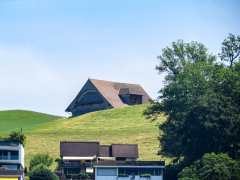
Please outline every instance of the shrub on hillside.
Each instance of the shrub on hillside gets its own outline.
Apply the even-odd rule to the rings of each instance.
[[[32,180],[59,180],[58,176],[50,171],[47,167],[42,164],[38,164],[40,165],[35,166],[33,170],[29,173],[29,179]]]
[[[53,160],[53,157],[49,157],[51,156],[47,153],[46,154],[42,153],[39,153],[33,156],[33,157],[30,161],[29,171],[31,171],[33,168],[34,167],[37,165],[42,164],[48,167],[52,164]]]
[[[8,137],[9,141],[16,142],[18,142],[22,144],[24,148],[27,142],[27,139],[25,135],[19,131],[18,132],[16,131],[12,131],[9,135],[9,139]]]

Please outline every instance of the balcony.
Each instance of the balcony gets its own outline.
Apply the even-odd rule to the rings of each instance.
[[[0,141],[0,147],[3,146],[7,146],[10,147],[8,146],[13,147],[19,147],[20,143],[18,142],[4,141]]]
[[[19,157],[16,155],[13,155],[9,156],[0,156],[0,160],[19,160]]]
[[[61,168],[68,167],[92,167],[92,164],[90,163],[86,163],[72,162],[61,162],[63,163],[59,163],[59,167]]]

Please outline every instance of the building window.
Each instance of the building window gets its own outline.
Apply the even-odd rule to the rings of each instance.
[[[139,170],[137,169],[126,169],[120,168],[119,170],[119,174],[123,174],[134,175],[139,175]]]
[[[136,175],[147,174],[151,174],[153,176],[160,176],[161,174],[161,169],[149,169],[151,168],[147,169],[140,169],[142,168],[138,169],[123,168],[119,168],[119,174],[126,174],[130,175],[132,174]]]
[[[64,174],[78,174],[82,171],[81,170],[80,168],[64,168]]]
[[[150,174],[154,176],[154,170],[152,169],[141,169],[140,172],[140,174]]]
[[[133,105],[142,104],[142,95],[135,95],[131,94],[130,97],[130,105]]]
[[[100,176],[116,176],[116,169],[110,168],[101,168],[97,170],[97,175]]]
[[[155,176],[160,176],[161,174],[161,169],[155,169]]]
[[[130,170],[132,169],[130,169],[125,171],[127,172],[124,174],[133,175],[139,175],[139,171],[135,169]]]
[[[0,165],[0,167],[6,167],[10,170],[18,170],[18,165]]]

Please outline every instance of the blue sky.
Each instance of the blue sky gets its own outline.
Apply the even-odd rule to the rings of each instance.
[[[89,77],[95,79],[140,84],[154,100],[158,96],[157,91],[163,87],[163,75],[159,75],[154,68],[158,63],[157,56],[161,54],[162,47],[170,46],[172,42],[182,38],[185,42],[197,41],[202,43],[216,56],[221,50],[221,43],[229,34],[240,35],[240,1],[236,0],[223,1],[219,0],[187,0],[183,1],[178,0],[161,1],[157,0],[51,0],[0,0],[0,110],[23,109],[57,115],[69,116],[64,111],[75,97]]]

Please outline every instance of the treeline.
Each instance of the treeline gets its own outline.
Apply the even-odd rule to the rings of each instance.
[[[213,179],[240,179],[240,165],[239,161],[240,157],[240,61],[240,36],[229,35],[222,44],[222,52],[217,55],[221,58],[221,62],[217,62],[217,56],[211,54],[203,44],[197,42],[185,43],[182,39],[172,43],[172,46],[162,49],[162,53],[158,58],[161,63],[155,67],[161,75],[163,72],[165,76],[164,87],[159,91],[160,95],[158,100],[152,101],[150,106],[143,113],[147,118],[153,121],[157,119],[159,115],[163,113],[167,116],[167,120],[163,124],[159,125],[160,133],[159,139],[161,147],[158,153],[164,157],[174,158],[173,163],[166,166],[164,179],[179,179],[183,180],[192,179],[196,180]]]

